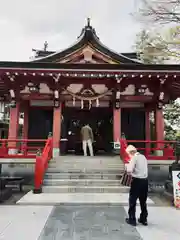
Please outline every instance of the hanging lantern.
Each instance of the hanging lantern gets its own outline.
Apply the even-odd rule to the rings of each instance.
[[[157,108],[160,109],[164,108],[163,107],[163,105],[162,101],[159,101],[157,104]]]
[[[164,99],[164,92],[160,92],[159,99],[161,101],[165,100]]]
[[[84,102],[82,98],[81,103],[81,109],[85,108],[84,107]]]
[[[91,99],[90,101],[89,99],[89,109],[91,109],[92,103]]]
[[[99,107],[100,103],[99,105],[99,99],[97,97],[96,102],[96,107]]]
[[[54,99],[54,106],[55,108],[59,108],[60,105],[59,100],[60,99]]]
[[[115,107],[116,109],[120,109],[121,106],[120,101],[121,100],[116,99],[115,102]]]
[[[76,101],[75,97],[73,97],[73,106],[75,106],[75,101]]]
[[[16,108],[16,102],[13,98],[9,105],[11,108]]]

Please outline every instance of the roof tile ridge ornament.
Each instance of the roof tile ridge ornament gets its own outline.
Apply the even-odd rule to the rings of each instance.
[[[47,40],[46,42],[45,40],[43,50],[45,52],[47,52],[48,44]]]
[[[87,20],[87,27],[91,27],[90,21],[92,20],[88,17]]]
[[[97,36],[95,28],[93,28],[91,24],[91,20],[88,16],[87,21],[87,23],[83,29],[82,30],[80,34],[77,38],[78,40],[80,38],[88,32],[91,32],[99,41],[99,37]]]

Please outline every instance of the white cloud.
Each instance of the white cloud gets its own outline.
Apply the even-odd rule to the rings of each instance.
[[[45,40],[47,40],[49,44],[49,50],[56,50],[65,48],[72,44],[80,33],[82,28],[85,24],[87,16],[91,18],[93,27],[95,28],[101,41],[110,48],[120,52],[132,51],[131,47],[134,43],[136,34],[140,29],[140,24],[135,21],[131,14],[135,9],[134,4],[135,0],[130,0],[126,1],[122,0],[65,0],[18,0],[14,1],[10,0],[0,0],[1,5],[0,12],[0,61],[11,60],[17,60],[26,61],[30,58],[32,48],[42,48]]]

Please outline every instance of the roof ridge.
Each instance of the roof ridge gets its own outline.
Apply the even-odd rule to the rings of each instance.
[[[87,18],[87,23],[83,29],[82,29],[81,33],[75,42],[76,43],[71,44],[68,48],[63,49],[42,57],[36,57],[36,58],[31,60],[31,62],[37,62],[42,61],[48,59],[50,60],[54,58],[54,56],[59,55],[62,53],[63,56],[61,57],[60,55],[60,59],[64,57],[66,54],[69,55],[75,49],[76,50],[84,45],[84,44],[89,43],[91,44],[100,51],[102,52],[104,51],[106,55],[108,55],[118,63],[118,62],[122,62],[123,64],[123,60],[124,58],[124,63],[126,62],[130,63],[143,64],[138,60],[132,59],[108,47],[102,43],[96,33],[96,30],[91,26],[90,22],[90,18]]]

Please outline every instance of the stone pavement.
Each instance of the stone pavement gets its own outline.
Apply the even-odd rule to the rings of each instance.
[[[72,204],[89,204],[94,203],[92,204],[100,203],[113,204],[126,205],[128,204],[129,194],[127,193],[109,193],[111,194],[105,193],[85,193],[87,194],[81,193],[57,193],[51,194],[47,193],[35,194],[34,195],[32,191],[30,191],[17,202],[17,204],[24,205],[58,205],[63,203]],[[154,205],[154,203],[149,197],[147,200],[148,205]],[[139,204],[139,200],[137,203]]]
[[[72,239],[81,240],[91,239],[106,240],[111,239],[131,240],[142,239],[136,229],[126,224],[125,224],[124,220],[126,216],[126,213],[123,207],[97,206],[71,206],[67,207],[63,206],[56,206],[53,210],[47,222],[39,240],[60,239],[64,239],[68,240]]]
[[[23,206],[19,205],[9,206],[0,206],[0,240],[10,240],[14,239],[21,240],[67,240],[71,239],[80,240],[104,240],[109,239],[116,240],[149,240],[156,239],[171,240],[169,239],[179,240],[180,232],[179,226],[180,212],[172,207],[165,207],[149,206],[149,226],[145,227],[140,225],[133,227],[126,225],[124,219],[127,215],[127,207],[120,205],[119,206],[111,204],[95,205],[85,205],[73,204],[75,205],[43,206]],[[139,206],[137,209],[137,214],[139,214]]]

